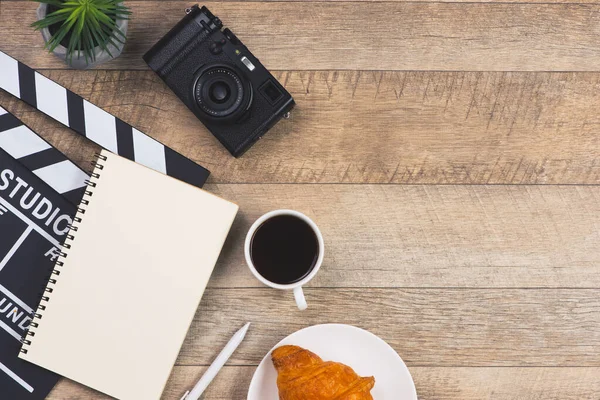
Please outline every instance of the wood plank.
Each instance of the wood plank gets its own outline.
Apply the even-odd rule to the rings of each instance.
[[[419,399],[424,400],[500,400],[516,399],[523,400],[576,400],[597,398],[600,393],[600,380],[596,379],[600,372],[599,367],[581,368],[490,368],[481,367],[469,368],[411,367],[411,373],[417,389]],[[204,400],[240,400],[245,399],[255,367],[236,367],[230,366],[224,368],[204,394]],[[180,366],[175,368],[163,395],[162,400],[178,400],[199,378],[206,367],[188,366]],[[109,398],[66,379],[58,384],[47,399],[52,400],[108,400]]]
[[[240,211],[211,282],[211,287],[234,287],[263,286],[245,267],[243,248],[245,235],[252,223],[262,214],[273,209],[290,208],[305,212],[317,222],[325,238],[326,249],[323,267],[311,285],[317,287],[583,287],[600,288],[600,187],[478,186],[277,185],[211,185],[206,189],[240,205]]]
[[[540,399],[551,400],[577,400],[598,398],[600,394],[600,380],[596,379],[600,372],[600,368],[435,368],[419,367],[411,369],[420,400],[479,400],[483,399],[494,400],[536,400]]]
[[[276,73],[298,102],[291,120],[281,122],[240,159],[234,159],[166,86],[151,71],[45,71],[47,75],[121,118],[209,168],[214,183],[385,183],[468,184],[600,184],[600,118],[598,114],[600,73],[398,72],[289,71]],[[83,140],[2,91],[0,103],[15,113],[63,151],[81,162],[90,159],[95,147],[85,145]]]
[[[547,4],[342,2],[314,3],[309,7],[301,2],[212,2],[207,4],[271,70],[307,69],[424,70],[529,71],[535,70],[568,71],[598,71],[600,67],[600,4]],[[133,13],[126,51],[118,61],[107,64],[102,68],[129,69],[147,69],[141,55],[180,19],[189,2],[183,1],[130,2]],[[24,1],[1,2],[0,35],[3,50],[36,68],[62,68],[61,62],[43,52],[41,35],[28,26],[34,20],[36,4]]]
[[[230,365],[256,365],[273,345],[288,335],[304,327],[324,323],[345,323],[368,329],[385,340],[399,353],[409,366],[582,366],[597,367],[600,363],[600,290],[596,289],[376,289],[351,289],[305,288],[309,309],[303,312],[297,310],[291,293],[268,288],[260,289],[208,289],[191,326],[178,359],[180,365],[204,365],[210,363],[237,327],[248,321],[253,322],[252,331],[230,360]]]

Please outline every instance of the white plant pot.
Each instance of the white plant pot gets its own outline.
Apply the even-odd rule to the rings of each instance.
[[[108,48],[112,56],[99,47],[94,48],[95,61],[88,60],[88,62],[82,52],[78,57],[75,53],[70,61],[67,58],[67,50],[63,45],[58,45],[53,52],[56,56],[72,67],[78,69],[84,69],[93,67],[104,63],[118,57],[123,51],[124,44],[115,41],[117,46],[110,44],[109,43]],[[41,3],[37,10],[37,19],[40,20],[46,17],[47,11],[47,4]],[[128,20],[124,19],[118,19],[116,24],[123,34],[126,35],[128,26]],[[45,28],[40,31],[46,44],[52,36],[48,28]]]

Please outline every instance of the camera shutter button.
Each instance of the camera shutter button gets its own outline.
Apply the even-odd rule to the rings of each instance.
[[[220,44],[212,42],[209,47],[209,51],[214,55],[218,55],[218,54],[222,53],[223,50]]]

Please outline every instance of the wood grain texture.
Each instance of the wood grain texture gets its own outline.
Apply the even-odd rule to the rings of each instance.
[[[600,4],[595,0],[549,0],[482,2],[341,1],[223,2],[207,3],[292,93],[298,104],[291,120],[281,122],[242,159],[234,160],[164,84],[147,67],[140,56],[181,18],[190,1],[127,1],[134,11],[124,55],[94,71],[72,71],[42,49],[42,38],[28,26],[35,18],[33,2],[0,0],[0,48],[128,122],[212,170],[208,190],[241,205],[240,212],[181,351],[162,399],[177,400],[192,386],[238,326],[253,320],[253,330],[206,393],[205,399],[244,400],[255,366],[274,344],[296,330],[318,323],[346,323],[366,328],[389,342],[408,364],[421,400],[576,400],[600,398],[600,116]],[[314,218],[325,235],[326,255],[323,269],[305,290],[310,309],[298,313],[291,294],[263,287],[247,272],[241,248],[248,226],[261,214],[275,208],[296,208]],[[87,166],[96,146],[2,92],[0,102],[79,164]],[[65,379],[50,394],[49,400],[108,400],[105,396]]]
[[[234,159],[167,87],[151,71],[44,71],[48,76],[210,169],[212,183],[393,183],[464,184],[600,184],[600,117],[596,109],[600,101],[600,73],[407,72],[293,71],[275,73],[298,102],[291,120],[282,121],[240,159]],[[0,102],[67,154],[80,162],[89,160],[95,147],[84,145],[84,140],[2,91]]]
[[[245,266],[243,247],[245,235],[252,223],[262,214],[273,209],[290,208],[304,212],[317,222],[325,238],[325,257],[322,269],[310,285],[314,287],[600,287],[600,187],[522,186],[404,186],[354,185],[209,185],[206,189],[240,205],[240,211],[210,283],[211,287],[262,287]]]
[[[263,2],[249,3],[222,2],[205,4],[220,17],[271,70],[338,69],[353,70],[433,70],[522,71],[598,71],[600,67],[600,5],[463,3],[331,2],[315,2],[308,6],[300,2]],[[130,2],[133,13],[125,53],[116,61],[106,64],[102,68],[127,69],[147,69],[141,56],[181,18],[188,1]],[[28,26],[34,20],[36,3],[11,1],[1,3],[0,23],[1,49],[36,68],[63,67],[60,61],[42,51],[43,42],[40,35]]]
[[[366,328],[386,341],[400,354],[409,367],[416,366],[580,366],[597,367],[600,363],[600,289],[378,289],[306,288],[305,292],[309,307],[307,311],[298,312],[291,293],[268,288],[260,289],[207,289],[178,358],[179,365],[208,365],[237,327],[248,321],[253,321],[252,334],[248,336],[230,359],[229,365],[256,365],[269,350],[284,337],[304,327],[325,323],[343,323]]]
[[[411,371],[420,400],[540,400],[574,400],[593,399],[600,390],[600,380],[596,379],[600,372],[600,368],[488,368],[482,367],[468,368],[412,367]],[[245,400],[247,392],[255,367],[236,367],[230,366],[223,369],[205,393],[203,399],[208,400]],[[174,367],[173,374],[163,395],[163,400],[179,400],[185,391],[192,387],[204,371],[206,367],[188,366]],[[62,380],[49,396],[48,400],[107,400],[110,398],[67,380]]]

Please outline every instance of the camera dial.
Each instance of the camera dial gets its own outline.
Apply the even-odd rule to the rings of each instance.
[[[244,104],[251,96],[250,89],[247,89],[240,76],[233,68],[222,66],[212,66],[202,70],[198,76],[194,88],[194,92],[195,102],[201,110],[210,116],[217,118],[222,118],[230,116],[243,108]]]

